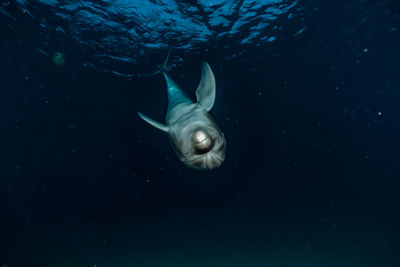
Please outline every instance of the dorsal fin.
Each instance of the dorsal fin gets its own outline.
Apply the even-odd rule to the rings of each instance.
[[[202,69],[201,80],[198,87],[196,91],[196,95],[198,104],[203,107],[206,111],[210,111],[215,101],[216,88],[214,75],[210,67],[207,62],[203,62],[202,67]]]

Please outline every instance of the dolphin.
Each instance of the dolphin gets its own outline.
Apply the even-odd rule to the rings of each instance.
[[[210,170],[218,167],[224,162],[226,151],[226,140],[223,133],[218,126],[216,122],[209,113],[213,106],[215,101],[216,90],[215,77],[208,63],[202,62],[202,68],[201,79],[196,91],[197,102],[195,103],[181,90],[165,71],[170,52],[168,52],[168,55],[162,66],[159,66],[160,71],[163,75],[166,81],[168,97],[168,107],[165,121],[166,124],[158,122],[139,112],[138,115],[145,121],[156,128],[167,133],[171,144],[178,158],[188,167],[197,170]]]

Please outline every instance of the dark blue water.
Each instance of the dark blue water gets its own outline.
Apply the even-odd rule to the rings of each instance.
[[[309,0],[171,1],[88,1],[2,0],[0,7],[0,266],[119,266],[400,266],[400,12],[400,4],[394,0],[313,1]],[[167,55],[168,44],[173,49],[167,71],[193,99],[200,78],[201,62],[207,60],[214,72],[217,84],[216,103],[211,112],[227,137],[227,157],[222,166],[214,171],[200,172],[186,168],[176,157],[165,134],[148,125],[136,115],[139,110],[160,121],[164,120],[167,104],[165,83],[161,75],[147,77]]]

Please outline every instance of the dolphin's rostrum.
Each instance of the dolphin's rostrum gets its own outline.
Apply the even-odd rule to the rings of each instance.
[[[224,135],[210,114],[208,113],[214,105],[216,88],[214,75],[208,63],[204,62],[202,68],[201,80],[196,92],[197,103],[192,102],[189,98],[163,70],[168,59],[168,56],[160,70],[164,76],[167,84],[168,98],[168,110],[166,116],[166,125],[153,120],[141,113],[138,113],[141,118],[153,126],[167,133],[175,152],[180,160],[187,166],[194,169],[201,170],[213,169],[219,167],[223,162],[225,158],[226,142]]]

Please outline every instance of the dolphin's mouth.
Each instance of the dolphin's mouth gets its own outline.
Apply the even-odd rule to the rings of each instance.
[[[207,170],[214,169],[220,166],[223,162],[225,158],[224,155],[224,144],[223,144],[216,149],[213,149],[203,154],[184,154],[182,158],[181,156],[181,161],[185,164],[193,168],[198,169],[202,169]]]

